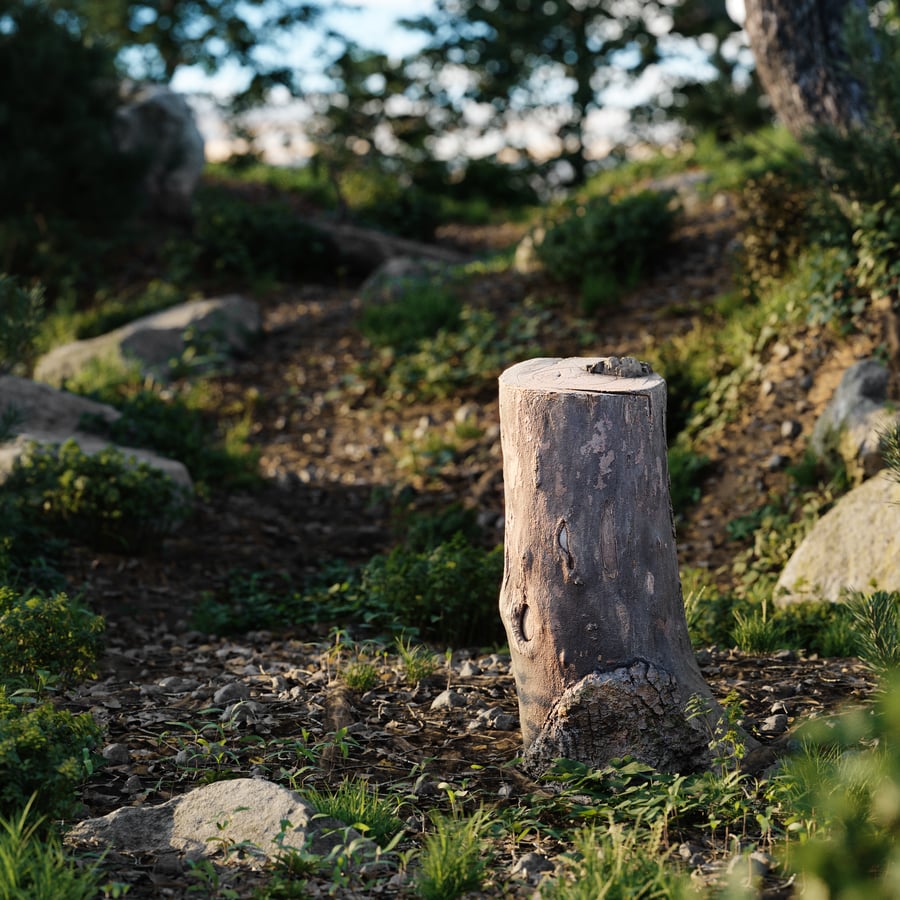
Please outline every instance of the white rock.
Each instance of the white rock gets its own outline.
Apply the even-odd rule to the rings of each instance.
[[[66,842],[78,846],[95,845],[136,854],[158,854],[176,851],[191,859],[212,856],[220,846],[247,842],[248,848],[254,848],[260,858],[276,856],[282,846],[302,850],[310,841],[309,851],[325,856],[334,848],[359,838],[359,834],[332,819],[318,817],[315,809],[294,792],[264,780],[245,778],[212,783],[157,806],[123,807],[103,817],[81,821],[67,833]],[[228,856],[228,861],[238,861],[235,856]]]
[[[775,602],[782,605],[799,600],[819,600],[838,601],[844,590],[872,591],[873,587],[889,591],[900,590],[900,484],[883,471],[841,498],[835,506],[819,520],[791,557],[780,576],[775,589]]]

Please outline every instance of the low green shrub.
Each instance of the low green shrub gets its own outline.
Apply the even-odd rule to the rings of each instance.
[[[42,671],[47,671],[64,684],[78,681],[94,674],[97,660],[103,645],[104,620],[63,592],[51,595],[21,594],[6,585],[0,589],[0,669],[6,682],[34,682]]]
[[[448,541],[431,550],[418,552],[399,546],[386,555],[375,556],[354,576],[323,590],[304,597],[305,604],[311,604],[316,616],[327,622],[357,622],[370,632],[381,635],[408,634],[450,646],[483,646],[505,640],[496,605],[503,564],[502,547],[487,551],[471,546],[460,534]]]
[[[543,239],[536,247],[537,255],[552,278],[582,287],[584,312],[592,313],[602,306],[611,304],[626,290],[634,287],[667,245],[677,219],[673,192],[644,191],[617,199],[606,196],[593,198],[586,203],[567,210],[567,215],[548,227]]]
[[[422,340],[432,338],[441,330],[454,331],[459,327],[462,305],[454,292],[445,286],[424,280],[408,282],[399,289],[396,298],[387,303],[371,305],[364,308],[359,329],[375,347],[390,347],[397,354],[409,352]]]
[[[0,816],[13,816],[21,812],[30,802],[34,811],[53,820],[70,815],[75,804],[75,788],[92,770],[91,754],[101,741],[101,731],[89,714],[73,715],[67,711],[56,709],[50,702],[40,702],[35,705],[19,702],[16,695],[8,695],[5,688],[0,685]]]
[[[528,310],[515,316],[505,325],[490,311],[464,306],[459,315],[459,324],[452,330],[443,327],[434,337],[421,339],[412,352],[397,356],[391,349],[384,350],[358,369],[358,374],[375,385],[387,400],[406,403],[417,401],[427,402],[482,389],[506,367],[519,359],[541,354],[536,342],[541,326],[550,315],[549,311]]]
[[[205,278],[217,283],[227,279],[232,285],[235,280],[249,284],[258,280],[297,281],[334,278],[341,264],[339,252],[329,236],[307,223],[286,203],[275,201],[252,202],[221,187],[207,186],[198,192],[195,207],[195,223],[191,235],[172,238],[164,254],[172,278],[177,284],[189,285]]]
[[[8,276],[0,272],[0,374],[12,371],[18,366],[27,365],[30,359],[34,342],[38,332],[43,314],[44,298],[43,289],[39,286],[25,287],[20,280]]]
[[[132,464],[121,451],[111,447],[92,455],[85,454],[74,441],[70,440],[57,447],[45,447],[35,444],[18,460],[5,485],[23,518],[51,532],[99,548],[126,552],[142,552],[156,547],[172,526],[186,514],[188,505],[184,490],[160,471],[144,463]]]

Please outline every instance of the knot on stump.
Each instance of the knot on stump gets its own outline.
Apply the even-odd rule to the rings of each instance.
[[[707,768],[711,763],[710,740],[705,717],[690,718],[685,714],[686,698],[675,677],[652,663],[642,659],[604,671],[594,671],[567,688],[551,708],[538,736],[526,749],[523,764],[535,776],[542,774],[556,758],[576,759],[598,769],[612,761],[629,755],[660,771],[685,773]]]
[[[590,374],[609,375],[626,378],[635,378],[652,374],[652,369],[650,364],[632,357],[623,357],[609,356],[585,367]]]

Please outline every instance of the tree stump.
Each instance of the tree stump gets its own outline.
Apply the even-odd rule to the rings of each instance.
[[[536,359],[515,365],[500,376],[500,413],[506,508],[505,567],[499,604],[509,643],[517,688],[527,770],[538,775],[556,758],[565,757],[599,767],[628,754],[662,771],[693,771],[711,764],[710,742],[722,714],[699,671],[689,639],[682,598],[668,482],[665,423],[666,385],[646,364],[629,358]]]

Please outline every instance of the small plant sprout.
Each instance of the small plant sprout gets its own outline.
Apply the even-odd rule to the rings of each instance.
[[[424,679],[432,675],[438,667],[437,657],[430,651],[422,645],[413,645],[411,640],[399,636],[396,640],[397,650],[402,662],[405,680],[407,684],[414,686]]]
[[[482,808],[468,818],[463,818],[455,806],[451,816],[438,813],[432,815],[432,831],[426,836],[420,859],[420,869],[416,880],[419,896],[425,900],[454,900],[467,892],[480,890],[483,886],[487,864],[485,839],[489,821],[487,812]]]

